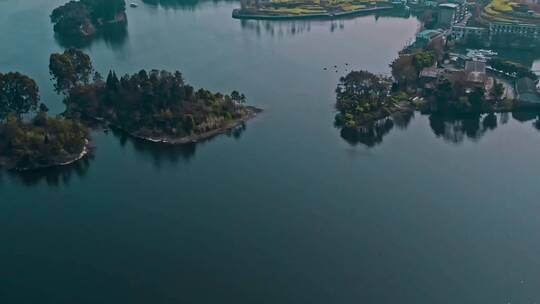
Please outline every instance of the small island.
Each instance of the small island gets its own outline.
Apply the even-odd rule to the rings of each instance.
[[[49,117],[47,113],[48,109],[44,104],[39,102],[39,96],[38,87],[34,80],[24,75],[15,72],[4,74],[0,73],[0,166],[11,170],[24,171],[71,164],[85,157],[89,152],[89,130],[75,120],[56,117]]]
[[[106,27],[121,24],[127,23],[126,8],[125,0],[81,0],[79,1],[71,1],[53,10],[50,16],[51,20],[54,25],[54,30],[56,34],[63,38],[82,40],[87,40],[93,37]]]
[[[401,93],[395,94],[391,94],[392,82],[391,78],[380,75],[375,75],[366,71],[353,71],[341,79],[336,91],[337,97],[336,108],[339,112],[336,116],[336,125],[346,129],[357,129],[370,126],[376,122],[387,117],[392,113],[401,111],[405,112],[413,110],[407,102],[407,96]]]
[[[79,113],[83,116],[105,123],[114,128],[119,129],[135,137],[152,142],[171,144],[183,144],[197,142],[242,126],[248,120],[256,116],[262,110],[246,105],[246,96],[234,90],[229,96],[203,89],[196,90],[186,83],[181,73],[153,70],[148,72],[144,70],[134,74],[118,77],[114,71],[110,71],[105,79],[96,71],[91,82],[90,77],[93,71],[90,58],[80,50],[68,49],[62,54],[51,54],[50,73],[56,81],[57,90],[66,94],[65,102],[69,113]]]
[[[360,0],[314,0],[308,1],[286,0],[241,0],[241,8],[233,11],[233,17],[240,19],[287,19],[310,18],[334,18],[365,13],[371,13],[384,10],[391,9],[392,5],[389,1],[383,0],[368,1]]]

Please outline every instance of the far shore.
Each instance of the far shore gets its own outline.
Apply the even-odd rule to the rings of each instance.
[[[306,19],[314,19],[321,18],[325,19],[334,18],[338,18],[348,16],[358,15],[392,9],[394,7],[388,6],[384,7],[379,7],[369,8],[351,11],[333,12],[320,13],[308,14],[277,14],[273,15],[269,14],[259,14],[255,13],[243,12],[239,9],[233,10],[232,17],[236,19],[247,19],[270,20],[283,20]]]

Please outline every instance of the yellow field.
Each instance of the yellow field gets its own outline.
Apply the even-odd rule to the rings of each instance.
[[[284,14],[293,15],[326,13],[330,11],[340,10],[346,12],[356,11],[366,9],[367,7],[374,6],[379,2],[386,2],[389,0],[369,0],[365,1],[343,0],[333,0],[323,1],[322,5],[320,0],[309,1],[293,0],[273,0],[270,5],[259,8],[260,12],[272,14]]]
[[[493,21],[497,21],[506,22],[513,21],[529,23],[540,23],[540,15],[538,12],[531,14],[525,14],[522,10],[518,10],[519,3],[514,0],[492,0],[488,5],[484,7],[484,11],[482,13],[483,17]]]

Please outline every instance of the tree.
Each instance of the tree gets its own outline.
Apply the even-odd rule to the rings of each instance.
[[[109,71],[109,73],[106,80],[106,85],[107,89],[111,91],[115,91],[118,90],[120,82],[114,71]]]
[[[502,83],[495,81],[494,80],[494,84],[491,90],[491,94],[496,100],[500,100],[502,97],[505,91],[504,85]]]
[[[93,79],[93,80],[95,83],[99,83],[103,81],[103,77],[100,73],[96,71],[94,74]]]
[[[0,74],[0,119],[4,119],[10,112],[18,117],[19,117],[37,108],[39,101],[39,90],[35,81],[31,78],[15,71],[14,73]]]
[[[391,65],[392,70],[392,74],[399,84],[400,86],[405,87],[414,86],[417,80],[419,71],[418,71],[413,63],[414,55],[402,55],[395,59]]]
[[[49,70],[55,81],[55,89],[59,92],[66,92],[76,86],[89,83],[93,69],[91,60],[89,56],[80,50],[71,47],[62,54],[55,53],[50,56]]]
[[[245,104],[247,100],[246,96],[242,93],[237,92],[236,90],[232,92],[230,98],[235,102],[241,104]]]
[[[480,111],[481,109],[485,94],[485,90],[482,86],[481,88],[477,87],[469,94],[469,99],[474,111]]]
[[[247,101],[247,96],[246,98],[245,94],[242,93],[240,96],[240,102],[241,104],[245,104]]]
[[[194,129],[196,125],[193,115],[189,114],[186,114],[184,117],[184,128],[185,130],[188,134],[192,132]]]
[[[413,58],[413,64],[418,72],[422,70],[424,68],[433,66],[436,62],[434,54],[431,52],[421,52],[416,54],[415,54]]]

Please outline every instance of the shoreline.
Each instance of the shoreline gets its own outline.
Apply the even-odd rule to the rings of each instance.
[[[377,122],[397,114],[414,113],[418,112],[424,115],[438,115],[446,117],[462,117],[474,115],[496,114],[509,113],[536,113],[540,112],[540,106],[533,106],[515,105],[510,108],[501,107],[497,107],[490,110],[486,110],[469,112],[439,112],[427,111],[421,106],[416,106],[405,102],[401,102],[388,108],[385,108],[372,114],[376,115],[372,118],[359,121],[357,128],[365,128],[371,126]]]
[[[0,162],[0,168],[5,168],[6,170],[19,172],[23,173],[24,172],[28,172],[59,167],[63,167],[71,165],[83,159],[88,156],[91,151],[90,142],[89,140],[86,140],[85,144],[82,150],[77,154],[73,154],[66,157],[60,161],[56,161],[48,163],[49,164],[40,165],[33,167],[18,167],[14,164],[10,164],[10,160],[5,160],[2,162]]]
[[[137,134],[137,131],[133,132],[129,132],[120,126],[104,119],[101,117],[94,117],[82,112],[78,112],[86,116],[90,119],[97,121],[99,123],[122,132],[134,138],[151,143],[170,145],[179,145],[196,143],[225,133],[230,130],[234,129],[246,122],[254,118],[264,110],[253,106],[246,106],[249,112],[248,114],[238,119],[229,122],[222,127],[198,134],[176,138],[168,136],[145,136]]]
[[[231,16],[235,19],[242,19],[265,20],[283,20],[306,19],[315,19],[319,18],[324,19],[334,19],[349,16],[360,15],[366,13],[370,13],[382,11],[389,10],[393,8],[392,6],[387,6],[383,7],[377,7],[345,12],[340,12],[332,13],[328,12],[324,13],[304,14],[295,14],[297,15],[290,14],[276,15],[258,14],[244,13],[239,9],[234,9]]]
[[[234,129],[238,127],[249,120],[255,118],[258,114],[262,112],[263,110],[252,106],[248,106],[249,113],[246,115],[238,119],[232,121],[219,128],[209,131],[202,133],[178,138],[174,138],[169,136],[151,137],[153,136],[143,136],[139,135],[134,132],[128,132],[117,126],[113,126],[124,132],[137,139],[143,140],[148,142],[161,144],[172,145],[176,145],[191,144],[206,140],[225,133],[230,130]]]

